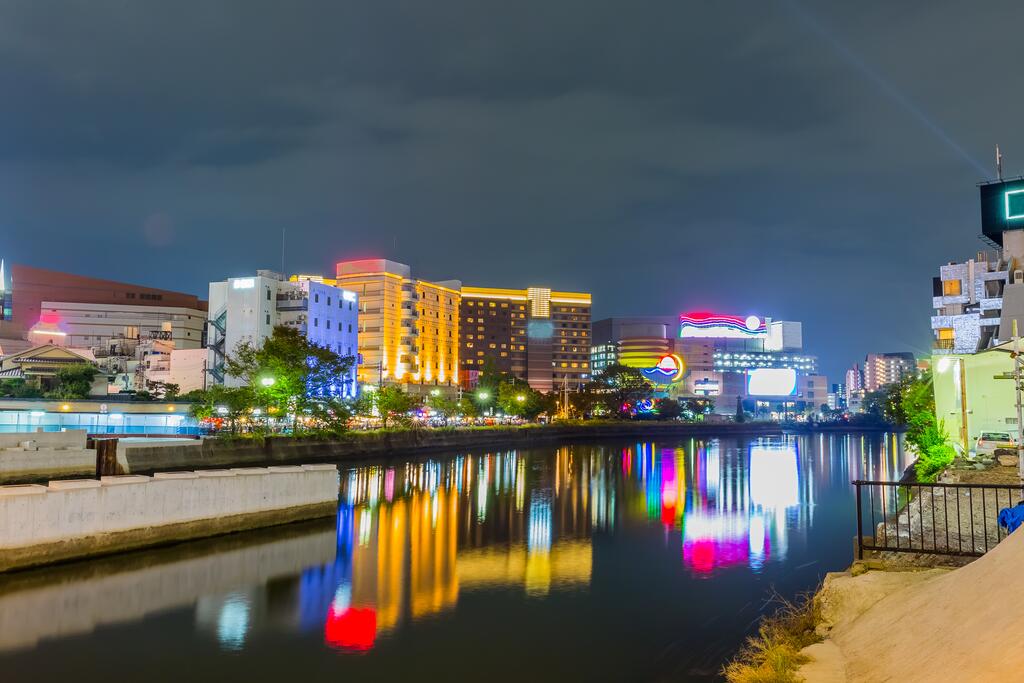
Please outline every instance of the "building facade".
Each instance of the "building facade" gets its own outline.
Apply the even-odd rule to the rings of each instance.
[[[261,269],[255,276],[231,278],[225,281],[210,283],[210,303],[208,324],[209,370],[214,381],[236,386],[242,382],[241,378],[228,377],[225,372],[226,357],[241,343],[247,342],[259,345],[279,326],[292,327],[301,332],[312,343],[342,355],[354,357],[350,377],[339,378],[338,395],[345,397],[355,396],[357,391],[358,329],[359,299],[355,292],[311,279],[285,281],[281,274]]]
[[[461,283],[457,281],[432,282],[413,278],[409,266],[383,259],[338,262],[336,282],[337,286],[356,293],[359,298],[358,347],[362,360],[359,370],[359,382],[368,385],[399,384],[412,393],[423,393],[433,387],[454,391],[458,386]]]
[[[897,383],[906,376],[913,377],[917,372],[917,362],[913,353],[904,352],[896,353],[871,353],[866,355],[863,371],[863,389],[868,392],[877,390],[888,385]]]
[[[204,347],[204,334],[207,312],[203,309],[117,304],[78,303],[61,301],[42,301],[39,321],[28,330],[28,339],[40,343],[53,343],[76,348],[105,349],[109,352],[111,346],[118,347],[136,344],[141,340],[150,339],[172,342],[177,349],[199,349]]]
[[[464,387],[474,386],[482,370],[488,365],[525,381],[536,391],[575,390],[591,378],[591,295],[587,293],[553,291],[548,288],[507,289],[463,286],[461,290],[460,321],[461,381]]]

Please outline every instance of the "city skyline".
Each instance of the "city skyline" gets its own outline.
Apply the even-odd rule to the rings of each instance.
[[[428,279],[458,278],[484,286],[543,284],[594,293],[594,318],[707,309],[805,321],[831,378],[869,351],[929,351],[928,280],[938,264],[961,260],[980,248],[976,182],[995,177],[994,146],[1000,143],[1008,176],[1024,168],[1024,144],[1012,123],[1015,93],[998,84],[989,65],[1013,61],[1015,41],[999,6],[930,8],[922,28],[916,8],[882,3],[808,8],[790,2],[752,8],[663,6],[649,13],[620,13],[609,3],[492,7],[453,2],[419,8],[309,6],[301,13],[267,4],[222,4],[194,13],[173,12],[156,4],[51,8],[16,2],[2,11],[0,86],[17,94],[0,115],[6,134],[0,146],[0,226],[8,261],[202,294],[208,281],[280,264],[283,228],[286,271],[330,273],[336,261],[377,256],[411,264]]]

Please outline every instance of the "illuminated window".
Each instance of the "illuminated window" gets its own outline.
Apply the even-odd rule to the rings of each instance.
[[[943,340],[952,340],[954,337],[953,330],[950,328],[940,328],[938,331],[938,339]]]
[[[961,281],[957,279],[958,280],[947,280],[943,281],[943,292],[944,296],[959,296],[961,293]]]

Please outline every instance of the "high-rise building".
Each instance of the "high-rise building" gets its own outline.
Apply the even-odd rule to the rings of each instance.
[[[337,285],[358,294],[360,302],[358,344],[362,362],[359,368],[359,382],[366,384],[399,384],[412,393],[422,393],[430,387],[455,389],[458,385],[459,357],[459,312],[461,283],[457,281],[432,282],[413,278],[408,265],[382,259],[371,259],[337,263]]]
[[[208,345],[210,349],[209,371],[215,381],[236,386],[243,380],[225,375],[225,360],[242,341],[259,346],[279,326],[293,327],[305,335],[310,342],[344,356],[358,357],[357,347],[359,299],[356,292],[309,279],[285,281],[282,274],[260,269],[255,276],[230,278],[224,281],[209,283],[210,295]],[[354,362],[350,377],[339,379],[337,390],[339,396],[354,396],[356,392],[356,362]]]
[[[553,291],[549,288],[505,289],[463,286],[461,290],[462,298],[460,309],[461,377],[464,386],[472,386],[485,365],[490,363],[498,370],[524,380],[535,390],[545,392],[566,388],[574,390],[589,380],[591,373],[591,295],[587,293]]]
[[[916,360],[913,353],[905,352],[897,353],[871,353],[866,356],[863,371],[863,390],[868,391],[875,391],[887,385],[899,382],[905,376],[912,376],[916,374]]]

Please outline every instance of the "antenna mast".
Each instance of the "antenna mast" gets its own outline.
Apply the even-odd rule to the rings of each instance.
[[[1002,156],[998,145],[997,143],[995,150],[996,167],[998,180],[1003,181],[1002,160]]]

